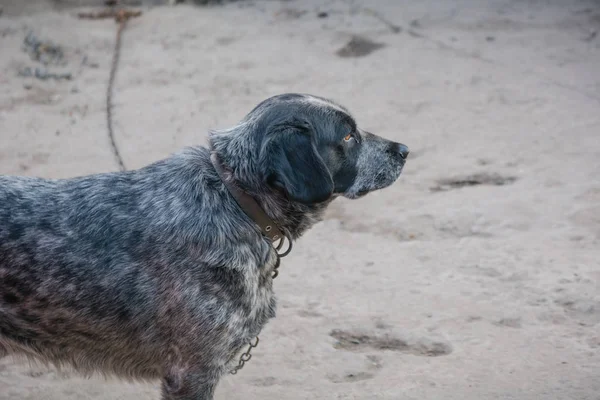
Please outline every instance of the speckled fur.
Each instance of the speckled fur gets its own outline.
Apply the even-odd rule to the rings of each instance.
[[[210,148],[192,147],[136,171],[100,174],[61,180],[0,176],[0,356],[7,354],[24,355],[60,366],[67,365],[85,374],[100,373],[132,380],[163,380],[163,400],[211,400],[217,382],[241,349],[276,314],[271,275],[276,258],[273,247],[232,198],[210,162],[210,150],[216,151],[241,187],[251,193],[288,236],[295,240],[320,219],[327,205],[340,194],[351,198],[392,184],[400,174],[404,159],[388,149],[398,145],[358,130],[346,110],[328,100],[306,95],[287,94],[267,99],[248,114],[237,127],[211,134]],[[349,128],[356,134],[356,143],[336,144]]]

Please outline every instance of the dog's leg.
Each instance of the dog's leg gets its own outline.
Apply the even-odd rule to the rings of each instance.
[[[164,377],[162,385],[162,395],[161,400],[213,400],[214,392],[219,379],[220,375],[217,371],[204,372],[200,373],[195,373],[187,372],[173,376]]]

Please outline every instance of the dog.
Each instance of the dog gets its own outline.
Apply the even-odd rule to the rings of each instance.
[[[306,94],[286,93],[263,100],[233,128],[209,132],[208,146],[189,147],[140,169],[55,180],[30,177],[0,176],[0,355],[21,355],[58,366],[69,366],[85,375],[99,373],[131,380],[161,381],[162,400],[211,400],[219,380],[239,353],[275,315],[276,303],[271,280],[279,258],[273,240],[238,202],[231,189],[233,185],[256,205],[286,238],[293,242],[321,219],[327,206],[338,197],[356,199],[391,185],[399,178],[409,152],[408,147],[359,129],[347,109],[329,99]]]

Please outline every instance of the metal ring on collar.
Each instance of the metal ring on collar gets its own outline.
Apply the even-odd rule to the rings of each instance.
[[[279,257],[282,258],[286,256],[291,252],[293,245],[291,240],[285,236],[283,237],[275,248]],[[288,243],[288,247],[285,252],[281,253],[279,252],[283,246],[283,244],[285,241],[286,238]]]

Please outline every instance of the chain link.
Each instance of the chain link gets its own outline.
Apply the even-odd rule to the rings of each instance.
[[[112,111],[113,107],[112,101],[114,84],[119,61],[121,53],[123,31],[125,30],[127,23],[130,19],[141,15],[141,11],[136,11],[124,9],[116,9],[112,8],[103,11],[91,13],[79,13],[79,18],[84,19],[95,20],[109,18],[114,18],[118,25],[113,55],[107,88],[106,97],[106,117],[108,134],[114,156],[121,171],[125,171],[126,168],[115,139],[113,123],[113,115]],[[108,5],[115,6],[118,4],[118,0],[108,1],[104,2]]]
[[[252,357],[252,356],[251,352],[253,348],[257,347],[259,342],[259,338],[258,335],[255,339],[254,343],[251,341],[248,348],[246,352],[242,353],[239,360],[238,365],[233,368],[230,372],[230,374],[234,375],[238,373],[238,371],[242,369],[244,367],[245,363],[249,361]]]
[[[254,342],[251,340],[248,345],[249,345],[248,349],[243,353],[240,356],[238,363],[234,368],[230,370],[230,374],[235,375],[244,367],[245,363],[249,361],[252,357],[251,351],[258,346],[259,341],[259,337],[257,335],[254,339]],[[289,245],[288,249],[284,253],[279,253],[279,250],[282,248],[284,240],[282,239],[278,246],[275,247],[277,256],[276,262],[273,268],[272,279],[275,279],[279,274],[279,270],[280,263],[282,258],[286,256],[291,252],[292,248],[292,242],[288,238]]]
[[[119,25],[117,32],[114,50],[106,96],[107,127],[113,153],[118,164],[120,171],[125,171],[126,169],[124,162],[117,145],[115,139],[113,123],[112,102],[114,84],[121,50],[122,36],[124,30],[128,19],[126,18],[117,21]]]

